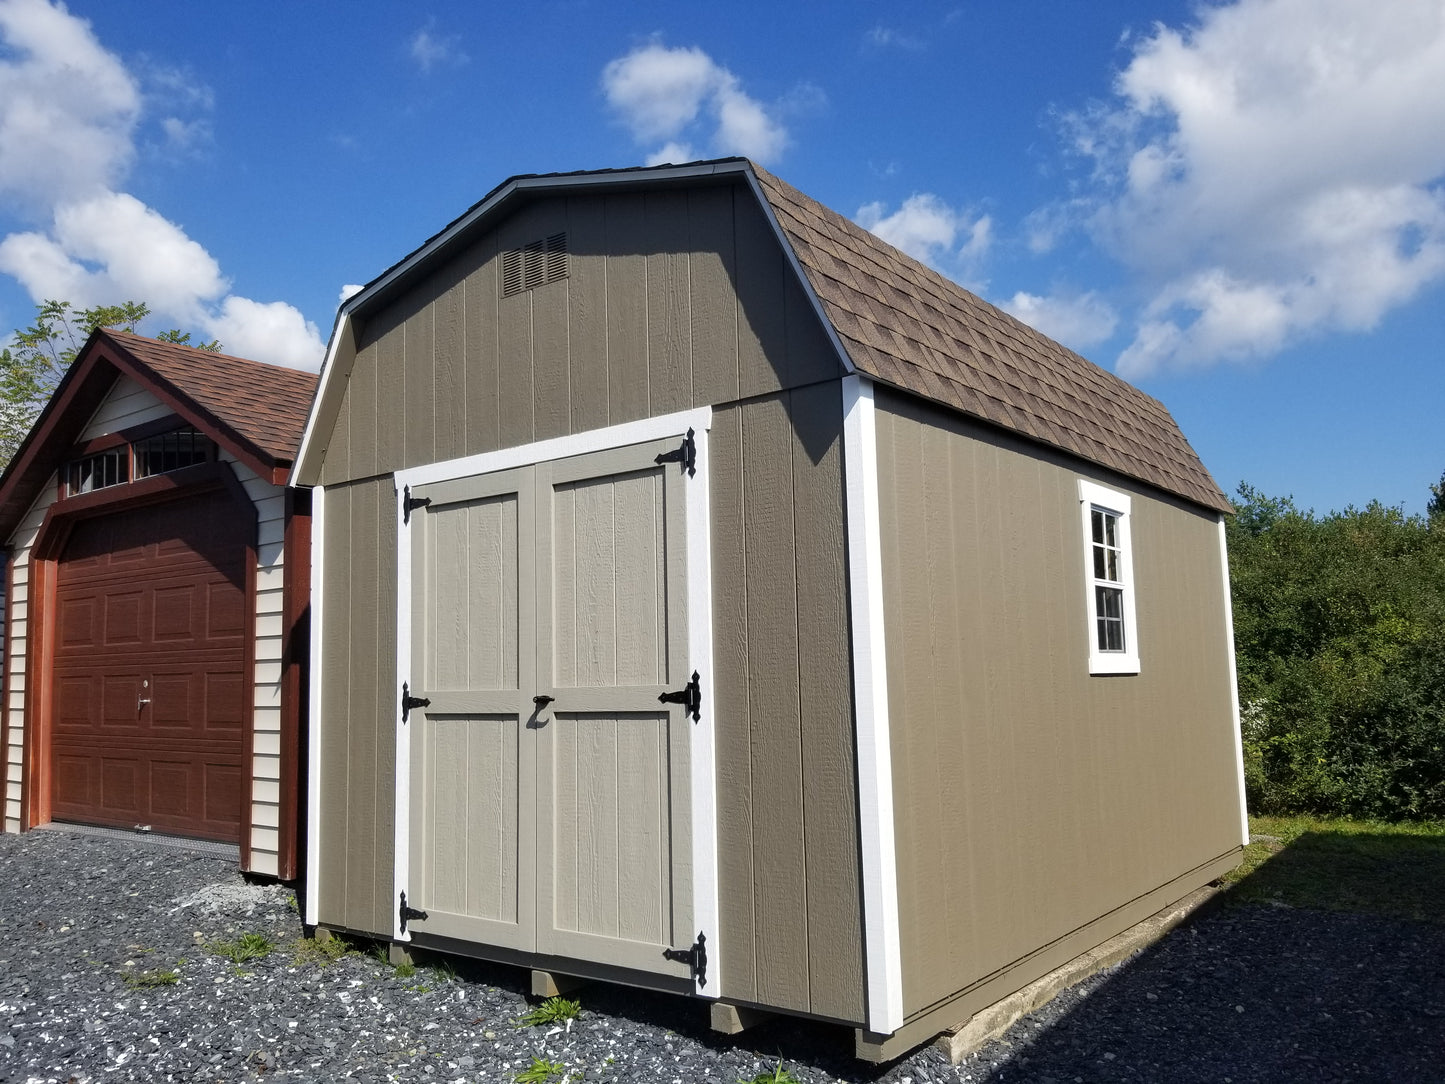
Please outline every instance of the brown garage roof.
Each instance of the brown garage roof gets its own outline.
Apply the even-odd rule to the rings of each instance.
[[[101,329],[90,336],[26,438],[0,477],[0,539],[9,537],[51,474],[71,455],[76,440],[121,374],[131,377],[266,480],[282,485],[297,452],[318,375],[155,340],[125,332]]]
[[[854,366],[865,374],[1148,483],[1212,509],[1229,512],[1231,506],[1165,407],[1158,401],[988,303],[753,164],[753,170],[785,236]]]
[[[100,333],[162,379],[215,424],[275,464],[289,464],[295,457],[318,378],[316,374],[173,344],[122,331],[110,330]]]

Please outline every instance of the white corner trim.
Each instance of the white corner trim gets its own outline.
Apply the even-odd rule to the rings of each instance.
[[[754,171],[750,167],[745,173],[750,188],[758,202],[763,213],[793,272],[816,314],[827,337],[837,353],[847,375],[857,374],[857,369],[842,342],[833,321],[825,314],[820,300],[797,255],[796,251],[784,232],[771,203],[767,198]]]
[[[855,702],[864,916],[865,966],[868,1029],[879,1034],[891,1034],[903,1025],[904,1015],[884,619],[876,423],[872,381],[855,375],[843,378],[844,457],[852,668]]]
[[[394,476],[399,490],[406,485],[418,486],[525,466],[683,434],[690,428],[697,433],[705,432],[711,427],[712,407],[703,407],[527,444],[419,466],[398,471]]]
[[[718,997],[723,983],[718,876],[715,691],[712,643],[713,626],[712,599],[710,491],[711,479],[707,425],[693,425],[698,474],[685,482],[686,526],[688,652],[692,667],[702,674],[700,720],[692,725],[690,745],[693,879],[692,894],[695,925],[708,936],[708,987],[695,984],[694,994],[710,999]]]
[[[308,767],[306,785],[307,831],[305,924],[315,927],[319,920],[319,895],[322,882],[320,857],[322,688],[324,669],[322,664],[323,596],[324,577],[323,562],[325,530],[325,488],[317,485],[312,491],[311,532],[309,682],[307,735]]]
[[[302,437],[288,480],[288,485],[296,486],[302,471],[308,467],[311,458],[318,412],[330,385],[334,381],[335,356],[349,322],[349,311],[343,306],[336,319],[319,376],[318,384],[305,424]]]
[[[393,694],[395,739],[394,857],[392,899],[398,906],[393,907],[393,939],[405,942],[412,940],[410,932],[401,929],[398,892],[409,891],[410,793],[410,722],[403,723],[401,716],[400,692],[403,681],[416,685],[410,672],[412,659],[412,543],[405,505],[406,488],[402,482],[395,481],[397,543],[396,686]]]
[[[1135,675],[1141,670],[1135,602],[1137,587],[1132,559],[1132,501],[1130,496],[1081,478],[1077,482],[1081,514],[1089,674],[1094,675],[1114,674]],[[1098,648],[1097,618],[1092,560],[1092,535],[1090,509],[1095,506],[1118,514],[1124,590],[1122,603],[1126,650],[1122,652],[1104,652]]]
[[[1244,771],[1242,737],[1242,722],[1240,710],[1232,606],[1232,596],[1227,549],[1227,536],[1225,520],[1222,514],[1218,517],[1218,536],[1219,540],[1223,598],[1233,731],[1239,801],[1242,845],[1248,845],[1250,836]]]

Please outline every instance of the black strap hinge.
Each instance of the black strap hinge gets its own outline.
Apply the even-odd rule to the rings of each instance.
[[[400,930],[403,934],[407,932],[408,921],[422,921],[427,920],[429,916],[426,911],[413,908],[407,905],[406,894],[403,890],[400,895],[398,916]]]
[[[705,934],[700,931],[693,946],[687,949],[668,949],[663,952],[664,957],[669,960],[687,964],[699,987],[706,987],[706,978],[707,958],[705,945],[706,941]]]
[[[407,681],[403,682],[401,693],[401,716],[403,724],[407,722],[410,710],[429,706],[431,702],[429,698],[418,697],[410,695]]]
[[[684,438],[680,447],[671,451],[658,454],[655,458],[655,462],[659,465],[670,462],[678,462],[686,473],[690,476],[695,476],[696,454],[695,431],[690,428]]]
[[[403,524],[409,523],[410,515],[414,509],[428,507],[433,501],[428,497],[412,498],[409,484],[404,487],[403,504]]]
[[[701,695],[700,688],[700,676],[696,670],[687,686],[681,690],[659,694],[658,700],[662,703],[673,703],[683,705],[685,714],[690,716],[695,722],[700,720]]]

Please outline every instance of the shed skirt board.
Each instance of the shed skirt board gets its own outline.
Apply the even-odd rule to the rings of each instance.
[[[685,978],[689,966],[663,954],[693,941],[690,749],[692,723],[683,706],[658,699],[688,684],[684,479],[678,465],[654,462],[678,443],[669,439],[416,487],[412,500],[431,500],[411,513],[411,694],[430,702],[410,711],[410,819],[408,905],[428,913],[417,929],[435,935]]]
[[[238,541],[231,498],[225,491],[77,522],[59,558],[54,612],[53,713],[50,747],[53,787],[52,818],[127,828],[145,824],[158,831],[239,843],[241,827],[246,682],[246,547]]]

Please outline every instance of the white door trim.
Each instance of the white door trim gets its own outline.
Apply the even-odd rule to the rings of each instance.
[[[682,438],[690,429],[693,433],[697,472],[684,488],[686,516],[688,644],[691,667],[703,674],[701,718],[691,729],[693,915],[698,931],[706,933],[708,962],[705,987],[695,985],[696,994],[715,999],[721,986],[717,868],[718,856],[713,675],[708,434],[713,416],[710,406],[398,471],[394,476],[397,524],[397,696],[402,680],[410,681],[412,592],[410,531],[403,502],[407,488],[521,467],[671,437]],[[406,888],[410,861],[410,740],[401,722],[399,699],[396,707],[395,848],[393,899]],[[401,933],[399,914],[394,916],[394,939],[410,941],[410,932]]]
[[[904,1023],[902,977],[883,596],[877,441],[872,381],[856,375],[843,378],[844,444],[851,651],[855,703],[864,915],[865,967],[868,1030],[878,1034],[891,1034]]]
[[[1250,835],[1243,760],[1242,735],[1242,723],[1240,711],[1231,589],[1227,548],[1227,536],[1225,519],[1222,513],[1218,518],[1218,534],[1222,575],[1222,584],[1233,730],[1234,752],[1236,761],[1240,819],[1241,845],[1248,846]]]

